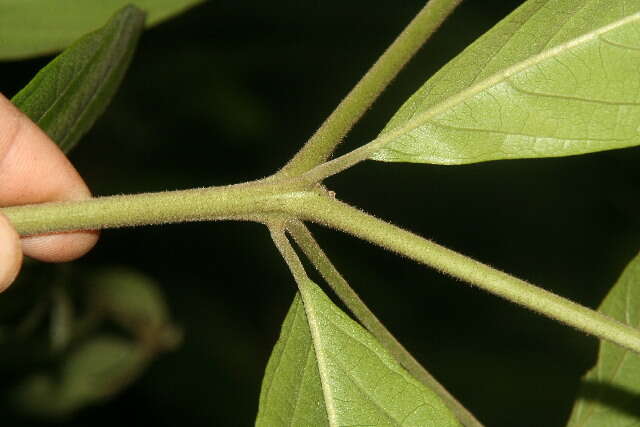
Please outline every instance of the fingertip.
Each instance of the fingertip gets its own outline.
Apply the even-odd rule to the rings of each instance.
[[[0,292],[6,290],[13,282],[17,276],[22,263],[23,254],[22,254],[20,238],[18,234],[11,225],[8,220],[4,215],[0,214]]]
[[[38,260],[48,262],[64,262],[73,260],[82,256],[94,247],[98,239],[99,235],[99,231],[81,231],[77,232],[61,233],[45,235],[26,237],[22,239],[22,249],[26,255]]]
[[[6,206],[68,200],[79,200],[91,197],[90,191],[80,176],[64,154],[44,132],[0,94],[0,114],[3,118],[0,122],[0,194],[0,206]],[[53,262],[64,262],[80,257],[94,246],[99,234],[93,231],[81,231],[29,237],[22,240],[22,250],[17,251],[39,260]]]

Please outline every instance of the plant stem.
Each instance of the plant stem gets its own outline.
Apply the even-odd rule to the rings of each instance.
[[[345,170],[369,158],[386,144],[395,139],[413,130],[422,125],[430,118],[438,114],[443,110],[450,106],[448,101],[445,106],[441,104],[422,113],[415,116],[410,120],[398,127],[392,129],[379,136],[375,139],[347,153],[332,160],[319,164],[306,172],[300,177],[309,183],[318,183],[329,177]],[[454,103],[463,98],[460,94],[450,103]]]
[[[467,427],[482,427],[481,423],[441,384],[421,365],[391,333],[367,306],[334,266],[305,225],[299,219],[287,222],[287,229],[308,258],[340,299],[354,315],[358,321],[363,324],[389,353],[406,369],[417,379],[439,396],[460,422]]]
[[[628,326],[616,320],[493,268],[363,212],[351,206],[326,196],[317,196],[301,202],[295,200],[296,207],[289,205],[290,212],[302,219],[310,220],[323,225],[341,230],[444,272],[499,296],[587,333],[620,345],[640,354],[640,330]]]
[[[318,314],[309,298],[309,291],[308,289],[310,280],[297,254],[286,235],[283,228],[275,227],[270,225],[269,229],[271,233],[272,239],[288,266],[296,282],[298,289],[298,294],[302,302],[310,335],[320,382],[324,399],[328,425],[333,426],[338,424],[334,405],[329,403],[335,400],[330,386],[331,378],[326,375],[327,369],[327,364],[326,355],[322,345],[317,345],[322,342],[319,331],[318,324],[320,323]]]
[[[458,5],[463,0],[430,0],[342,101],[305,145],[283,168],[279,173],[293,175],[304,173],[319,164],[327,160],[336,147],[360,118],[405,65],[425,42],[439,27]]]
[[[294,249],[291,245],[284,231],[284,228],[270,226],[269,229],[272,239],[274,243],[284,259],[296,282],[298,282],[309,279],[302,263]]]
[[[423,113],[419,114],[399,127],[392,129],[373,140],[347,153],[332,160],[319,164],[305,173],[301,177],[308,183],[315,183],[320,182],[329,177],[350,168],[356,164],[368,159],[375,153],[381,149],[387,143],[407,133],[424,124],[427,119],[439,113],[442,108],[433,108]]]
[[[0,211],[6,215],[21,235],[27,235],[54,232],[188,221],[223,219],[237,219],[266,221],[274,214],[283,214],[342,230],[468,282],[499,296],[585,332],[640,353],[640,331],[601,314],[523,281],[358,210],[317,191],[306,190],[298,181],[289,179],[284,181],[266,180],[231,186],[126,196],[114,196],[71,202],[50,203],[4,208]]]
[[[99,197],[80,201],[49,203],[2,208],[0,211],[7,216],[20,235],[25,236],[45,233],[78,230],[87,230],[119,227],[192,221],[227,219],[255,219],[256,215],[277,210],[280,203],[285,203],[288,198],[303,196],[307,193],[293,181],[281,182],[263,180],[245,184],[176,191],[120,196]]]
[[[404,125],[400,131],[392,131],[381,136],[345,154],[334,159],[321,164],[311,169],[301,176],[309,183],[317,182],[321,182],[325,179],[349,168],[363,161],[368,159],[385,144],[403,133],[406,127]]]

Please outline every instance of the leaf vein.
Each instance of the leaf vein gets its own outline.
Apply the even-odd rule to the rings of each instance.
[[[557,99],[590,103],[615,106],[640,106],[640,102],[613,101],[591,98],[558,94],[541,92],[524,89],[515,84],[510,78],[505,81],[516,91],[528,95],[536,97],[552,98]]]

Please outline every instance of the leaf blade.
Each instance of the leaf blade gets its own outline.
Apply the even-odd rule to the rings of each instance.
[[[68,152],[91,127],[107,106],[120,84],[131,60],[139,38],[143,30],[145,14],[134,6],[127,6],[119,11],[100,29],[83,37],[58,56],[38,73],[25,88],[13,97],[12,102],[44,130],[60,147],[63,151]]]
[[[620,426],[632,427],[640,425],[640,356],[620,347],[601,340],[597,363],[583,378],[580,391],[567,426],[595,427]],[[636,328],[640,327],[640,257],[640,253],[628,265],[614,286],[602,302],[598,311]]]
[[[301,425],[328,426],[319,378],[319,372],[315,363],[308,364],[306,355],[313,353],[310,343],[311,339],[309,329],[304,324],[304,309],[299,293],[294,299],[282,327],[281,336],[275,346],[265,373],[260,396],[259,411],[256,421],[256,426]],[[302,380],[299,384],[289,380],[289,370],[297,372]],[[289,396],[295,396],[296,407],[288,407]],[[306,397],[304,390],[309,391]]]
[[[256,425],[366,425],[439,426],[460,425],[437,396],[408,374],[375,340],[368,332],[338,309],[314,283],[307,281],[299,284],[300,290],[285,321],[285,327],[267,368],[260,399],[260,406]],[[292,385],[301,385],[301,378],[306,378],[305,408],[290,405],[294,400],[291,394]],[[297,346],[287,349],[284,343],[291,342],[291,331],[301,332]],[[308,358],[299,356],[308,354],[310,348],[314,357],[314,365],[301,372],[301,365],[308,363]],[[299,416],[308,414],[313,423],[296,424],[292,414]],[[293,360],[297,358],[297,364],[277,363],[279,370],[273,361]]]
[[[636,70],[640,65],[640,5],[632,4],[624,8],[624,1],[604,2],[597,0],[530,0],[502,21],[433,76],[403,105],[380,134],[392,139],[372,156],[373,160],[450,164],[463,164],[502,159],[556,157],[640,145],[640,106],[637,91],[640,85]]]
[[[127,5],[132,4],[148,12],[147,26],[152,26],[205,1],[203,0],[119,0],[97,1],[56,0],[56,2],[43,2],[39,0],[3,0],[0,7],[0,60],[13,60],[48,54],[64,49],[81,36],[100,27],[117,10]]]

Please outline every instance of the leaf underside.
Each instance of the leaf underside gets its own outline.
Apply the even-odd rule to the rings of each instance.
[[[616,426],[633,427],[640,427],[640,356],[628,350],[606,341],[601,341],[597,364],[584,376],[568,425],[572,427],[612,427]],[[604,300],[598,311],[635,328],[640,327],[640,270],[640,254],[633,259]]]
[[[462,164],[504,159],[553,157],[572,155],[640,145],[640,2],[633,0],[529,0],[466,49],[427,81],[399,110],[380,134],[393,138],[371,157],[376,160],[448,164]]]
[[[295,298],[284,322],[280,336],[268,364],[263,382],[256,426],[268,426],[458,426],[458,422],[436,395],[410,376],[377,342],[370,334],[336,307],[317,285],[309,281],[300,285],[300,292]]]
[[[12,102],[28,116],[56,142],[64,152],[68,152],[93,125],[96,120],[103,112],[118,88],[127,69],[144,26],[145,16],[144,12],[132,6],[127,6],[115,14],[104,27],[83,37],[58,56],[38,73],[30,83],[13,98]]]
[[[31,0],[1,0],[0,5],[0,60],[13,60],[53,53],[64,49],[81,36],[100,27],[117,10],[129,4],[137,6],[148,14],[147,26],[154,25],[204,1],[204,0],[59,0],[52,1]]]

